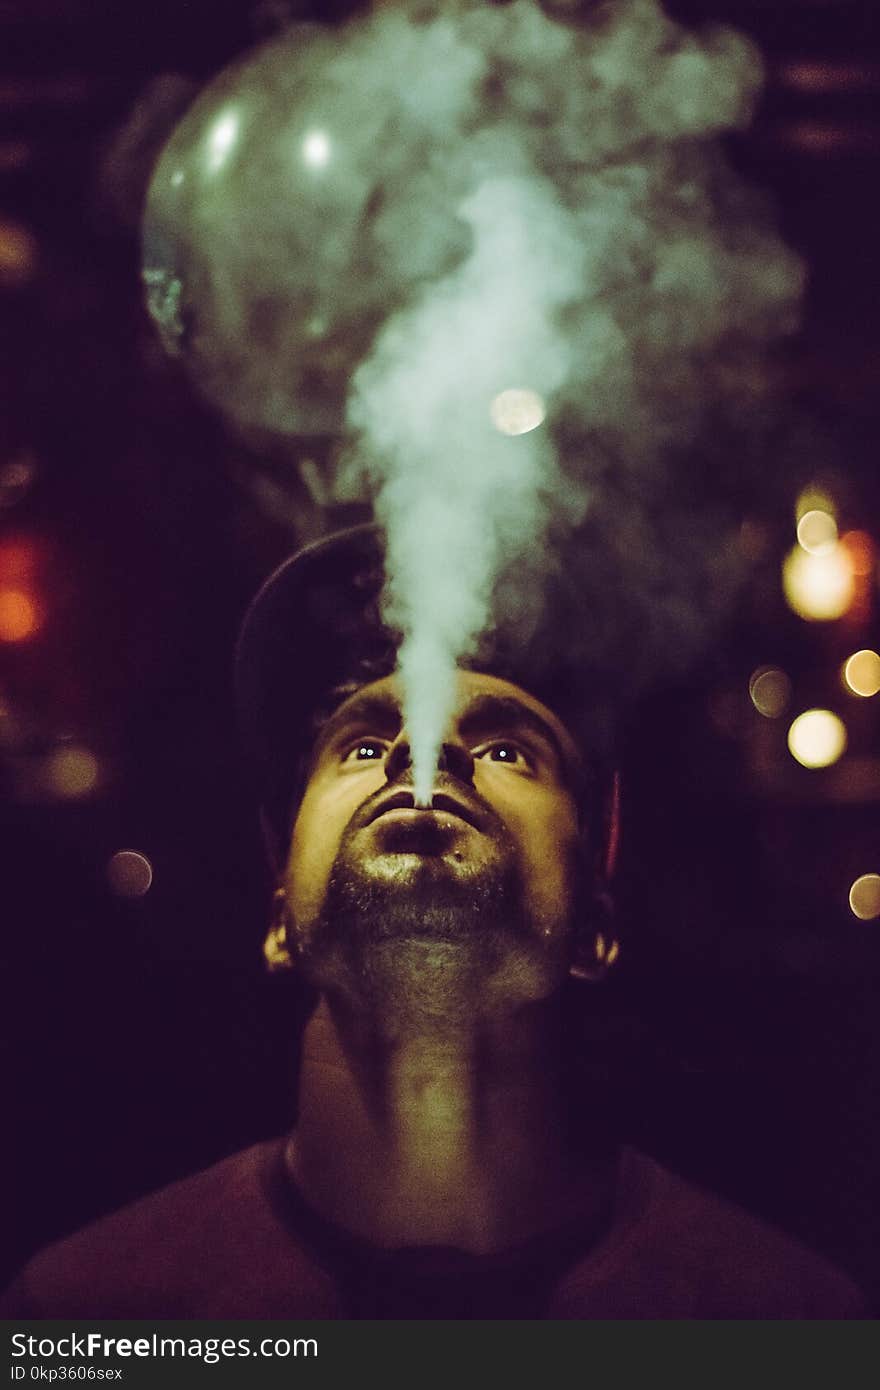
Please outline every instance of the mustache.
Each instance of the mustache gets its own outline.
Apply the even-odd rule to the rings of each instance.
[[[496,834],[504,831],[504,825],[494,808],[474,790],[448,774],[440,772],[436,777],[432,793],[432,809],[448,811],[466,821],[483,833]],[[346,837],[364,828],[384,812],[398,806],[415,806],[414,787],[410,769],[406,769],[400,776],[371,795],[352,815],[345,832]]]

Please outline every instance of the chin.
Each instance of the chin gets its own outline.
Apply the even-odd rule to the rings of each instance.
[[[496,918],[500,911],[505,919],[519,916],[503,884],[504,874],[499,865],[490,863],[477,864],[448,857],[427,857],[414,854],[375,857],[363,864],[359,882],[367,894],[359,898],[364,926],[375,936],[435,937],[445,939],[459,939],[467,932],[480,932],[480,922]]]
[[[467,856],[459,851],[428,855],[415,851],[367,855],[359,862],[358,875],[363,881],[418,888],[428,894],[445,885],[462,884],[478,890],[479,879],[488,874],[493,876],[497,871],[497,863],[492,856],[483,855],[478,858]]]
[[[531,917],[518,861],[502,840],[486,839],[476,860],[471,844],[456,844],[452,852],[441,854],[366,852],[354,841],[341,848],[329,880],[323,906],[304,943],[303,967],[313,986],[383,1016],[389,1012],[423,1018],[464,1008],[469,1016],[494,1013],[546,998],[556,986],[559,970],[558,947]]]
[[[396,938],[461,940],[471,936],[485,939],[498,932],[522,934],[524,896],[514,859],[489,840],[476,858],[471,845],[454,845],[443,853],[425,854],[414,850],[358,853],[354,844],[339,854],[329,879],[324,904],[311,936],[316,946],[322,940],[344,949],[371,940]]]

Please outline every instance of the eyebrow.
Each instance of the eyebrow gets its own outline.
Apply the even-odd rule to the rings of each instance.
[[[511,734],[518,731],[528,730],[550,746],[563,768],[570,759],[556,731],[543,717],[511,696],[502,696],[485,693],[475,695],[467,704],[459,719],[459,727],[462,734],[473,737],[492,732]]]
[[[400,730],[402,717],[399,700],[389,691],[385,693],[366,693],[356,694],[348,699],[331,714],[321,729],[315,744],[315,752],[324,747],[342,730],[350,726],[362,724],[387,737],[395,738]]]

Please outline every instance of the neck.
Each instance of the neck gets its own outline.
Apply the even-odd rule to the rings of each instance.
[[[569,1138],[555,998],[484,1016],[451,1006],[427,1016],[418,1010],[366,1011],[332,996],[323,998],[306,1026],[302,1051],[298,1126],[287,1155],[291,1173],[307,1201],[326,1218],[381,1247],[447,1245],[480,1254],[500,1250],[580,1216],[601,1218],[612,1185],[613,1155],[600,1146],[599,1155],[586,1161]]]

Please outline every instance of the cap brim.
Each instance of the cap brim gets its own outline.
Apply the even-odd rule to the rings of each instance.
[[[394,637],[382,623],[379,607],[383,582],[384,537],[378,525],[366,524],[338,532],[305,547],[284,562],[265,582],[247,610],[237,645],[235,663],[235,695],[244,748],[256,776],[256,791],[272,830],[278,838],[286,832],[299,767],[314,738],[314,716],[329,694],[361,664],[371,661],[393,669]]]

